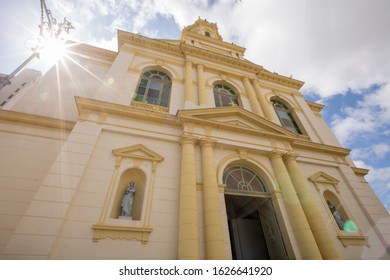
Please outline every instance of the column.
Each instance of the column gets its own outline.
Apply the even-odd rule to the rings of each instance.
[[[278,183],[282,191],[282,195],[291,224],[298,244],[297,244],[301,252],[303,259],[322,259],[320,252],[318,248],[299,200],[286,168],[282,159],[282,153],[279,151],[272,151],[269,155],[274,172]]]
[[[213,141],[206,139],[201,140],[202,160],[203,193],[204,220],[205,234],[206,259],[215,260],[224,259],[226,258],[225,251],[224,236],[221,218],[220,201],[214,160]]]
[[[289,153],[284,155],[285,163],[301,204],[316,241],[319,249],[324,259],[339,259],[341,258],[328,230],[327,225],[322,215],[319,207],[316,202],[315,202],[307,184],[306,181],[301,172],[296,161],[297,154],[293,153]]]
[[[263,116],[259,103],[257,99],[252,85],[247,77],[243,77],[243,81],[246,93],[247,93],[251,107],[253,111],[256,115]]]
[[[272,107],[272,105],[266,100],[265,96],[260,87],[259,82],[257,79],[253,79],[252,82],[254,86],[257,97],[260,102],[260,104],[265,116],[268,120],[272,121],[276,120],[276,114]]]
[[[197,201],[195,165],[195,139],[184,135],[181,140],[182,150],[181,173],[180,183],[179,222],[179,238],[178,259],[199,259],[198,221]]]
[[[192,62],[190,61],[186,61],[185,66],[185,101],[193,101],[192,82]]]
[[[207,104],[207,100],[205,88],[204,70],[204,66],[200,64],[197,65],[198,84],[198,92],[199,104]]]

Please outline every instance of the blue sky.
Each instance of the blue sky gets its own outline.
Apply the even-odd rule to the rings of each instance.
[[[322,112],[324,117],[344,147],[352,149],[351,157],[358,167],[369,168],[371,172],[366,177],[386,207],[390,209],[390,40],[388,28],[390,24],[390,0],[297,0],[293,1],[283,0],[180,0],[46,0],[47,5],[60,22],[65,16],[77,29],[71,30],[70,39],[81,42],[115,50],[117,46],[116,36],[117,28],[155,38],[179,39],[182,28],[193,23],[199,17],[217,23],[223,39],[246,48],[246,58],[272,71],[304,81],[302,92],[308,100],[319,102],[326,105]],[[40,10],[40,0],[4,1],[0,13],[0,35],[2,39],[0,46],[0,73],[9,74],[25,59],[31,54],[26,45],[39,34]],[[33,62],[30,67],[39,67],[39,63]]]

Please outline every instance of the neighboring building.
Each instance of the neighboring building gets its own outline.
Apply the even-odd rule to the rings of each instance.
[[[12,83],[4,87],[0,84],[0,109],[5,109],[12,108],[14,104],[16,104],[20,98],[22,98],[24,94],[30,90],[36,80],[37,81],[41,76],[41,74],[39,71],[31,69],[24,69],[20,74],[15,77],[11,79]],[[5,79],[6,75],[0,75],[0,80],[3,76]]]
[[[74,46],[62,62],[38,79],[12,106],[0,111],[0,151],[1,155],[0,188],[0,258],[7,259],[389,259],[390,216],[364,178],[368,170],[355,167],[349,156],[350,151],[341,146],[320,115],[322,105],[306,101],[299,91],[304,82],[276,74],[244,58],[245,48],[223,41],[215,24],[199,19],[194,24],[183,29],[180,40],[160,40],[122,31],[118,32],[118,53],[86,45]],[[134,182],[135,194],[128,184]]]

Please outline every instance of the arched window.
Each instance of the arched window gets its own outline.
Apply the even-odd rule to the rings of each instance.
[[[291,131],[298,134],[302,134],[302,133],[298,125],[293,116],[292,112],[293,111],[286,106],[286,105],[281,102],[277,100],[271,100],[276,113],[282,125],[282,126]]]
[[[238,99],[238,97],[234,91],[230,88],[227,86],[220,84],[216,84],[213,89],[215,102],[216,107],[235,106],[240,106]]]
[[[346,232],[357,232],[357,227],[355,223],[350,219],[349,219],[347,214],[345,210],[338,199],[334,194],[329,191],[325,191],[323,195],[328,207],[330,212],[334,219],[339,229]]]
[[[205,32],[205,36],[210,37],[211,37],[211,36],[210,32],[206,31]]]
[[[267,192],[266,186],[263,180],[252,170],[248,168],[241,166],[232,166],[224,171],[223,178],[223,182],[226,186],[227,189],[239,191],[246,191],[253,192],[251,191],[260,192]]]
[[[169,76],[163,72],[156,70],[151,70],[144,72],[141,79],[134,97],[134,100],[139,102],[161,106],[165,107],[169,106],[171,87],[171,80]]]

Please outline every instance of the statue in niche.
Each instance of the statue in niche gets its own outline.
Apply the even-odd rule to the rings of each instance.
[[[121,215],[120,213],[119,219],[125,219],[132,220],[132,218],[131,214],[134,197],[135,192],[136,192],[135,188],[134,183],[135,182],[131,181],[130,182],[124,193],[121,204]]]
[[[330,210],[340,230],[343,230],[344,228],[344,223],[340,213],[337,208],[333,205],[333,203],[328,200],[327,199],[327,203]]]

